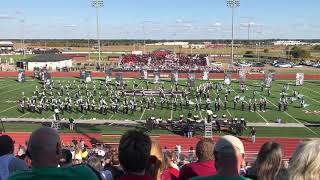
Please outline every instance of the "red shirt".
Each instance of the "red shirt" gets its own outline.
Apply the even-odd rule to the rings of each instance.
[[[136,175],[130,174],[126,174],[116,179],[117,180],[153,180],[153,178],[149,176],[145,175]]]
[[[190,178],[197,176],[207,176],[214,175],[218,172],[217,171],[215,168],[214,162],[213,160],[210,160],[206,161],[196,162],[184,165],[180,171],[179,180],[187,180]]]
[[[161,180],[178,180],[179,174],[179,170],[175,169],[177,168],[170,167],[169,168],[164,170],[161,175]]]

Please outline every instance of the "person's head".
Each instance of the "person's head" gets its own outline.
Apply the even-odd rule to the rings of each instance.
[[[8,154],[12,154],[14,151],[14,143],[15,143],[11,137],[7,135],[1,135],[0,138],[0,156],[2,156]]]
[[[150,176],[155,178],[156,179],[160,179],[163,168],[163,154],[160,146],[157,141],[152,141],[150,156],[151,154],[148,165],[146,169],[146,174],[150,175]]]
[[[62,155],[61,153],[60,163],[58,163],[62,166],[70,164],[72,164],[72,152],[71,154],[70,150],[66,149],[62,149]]]
[[[34,131],[31,135],[29,139],[28,147],[27,152],[28,150],[28,154],[32,160],[32,165],[36,167],[56,167],[58,164],[60,159],[61,153],[61,145],[60,138],[56,130],[47,127],[43,127]]]
[[[163,168],[166,169],[170,167],[172,165],[170,165],[173,159],[173,152],[167,151],[165,152],[164,153]]]
[[[320,141],[319,139],[315,139],[313,140],[306,140],[300,143],[293,154],[291,159],[289,163],[289,179],[292,180],[318,180],[319,178],[320,166]]]
[[[239,175],[240,167],[243,163],[245,155],[244,156],[245,153],[243,144],[239,138],[229,135],[225,135],[227,136],[222,136],[216,143],[214,149],[214,151],[215,165],[219,173],[223,175]]]
[[[87,164],[89,165],[94,169],[99,172],[101,172],[103,169],[100,159],[96,157],[90,157],[88,160]]]
[[[134,130],[130,130],[123,134],[120,140],[119,149],[119,160],[122,167],[124,171],[131,173],[144,173],[146,167],[148,163],[150,157],[151,145],[151,141],[150,137],[146,134],[140,131]]]
[[[214,149],[214,142],[210,139],[203,139],[199,141],[196,146],[196,154],[198,158],[199,161],[213,160],[214,158],[214,153],[213,155]]]
[[[282,149],[280,144],[275,142],[269,141],[262,145],[259,152],[255,163],[255,167],[257,172],[257,177],[258,175],[259,179],[266,180],[271,180],[276,179],[281,167],[282,157]]]

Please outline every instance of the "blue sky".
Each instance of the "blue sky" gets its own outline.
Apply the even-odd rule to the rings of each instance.
[[[226,7],[226,0],[104,0],[105,6],[100,9],[100,24],[101,38],[106,39],[142,39],[145,37],[149,39],[227,39],[231,38],[231,9]],[[0,39],[8,39],[15,38],[19,39],[24,36],[26,38],[96,38],[96,17],[95,9],[91,7],[89,0],[56,0],[52,1],[46,0],[11,0],[1,2],[0,11]],[[235,9],[235,37],[238,39],[247,39],[247,27],[249,22],[251,24],[250,33],[250,39],[282,38],[295,39],[295,38],[320,39],[320,22],[318,19],[320,16],[320,0],[241,0],[241,6]]]

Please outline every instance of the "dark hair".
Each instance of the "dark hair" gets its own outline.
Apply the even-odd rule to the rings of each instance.
[[[282,157],[282,149],[280,144],[276,142],[270,141],[265,143],[264,143],[260,149],[254,166],[255,166],[257,175],[258,178],[264,180],[271,180],[276,179],[281,167]]]
[[[9,154],[13,153],[14,146],[14,142],[10,136],[6,135],[2,135],[1,137],[0,135],[0,156],[7,154]]]
[[[150,137],[146,134],[140,131],[134,130],[130,130],[123,134],[120,140],[119,149],[119,160],[122,167],[126,172],[140,172],[144,170],[145,170],[149,160],[151,148],[151,141]]]
[[[214,153],[213,155],[214,149],[214,143],[212,139],[208,139],[204,138],[197,143],[196,148],[196,154],[199,160],[199,161],[212,160],[214,159]]]
[[[72,163],[72,152],[71,154],[70,150],[66,149],[62,149],[62,158],[65,159],[65,163],[67,164],[68,163]]]

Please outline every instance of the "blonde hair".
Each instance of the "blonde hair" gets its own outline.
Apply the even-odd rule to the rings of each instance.
[[[320,164],[320,139],[312,139],[314,140],[309,139],[304,141],[299,144],[293,155],[291,161],[290,159],[289,172],[289,179],[292,180],[319,180]]]
[[[161,178],[162,170],[163,172],[164,159],[163,155],[162,150],[158,142],[154,140],[152,140],[150,155],[150,158],[153,158],[153,160],[149,161],[149,163],[146,169],[146,173],[155,179],[160,180]]]

